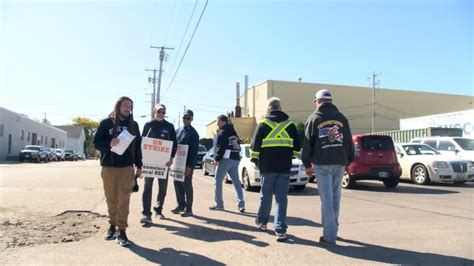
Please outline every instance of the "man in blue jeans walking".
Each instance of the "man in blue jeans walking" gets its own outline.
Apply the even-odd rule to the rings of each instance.
[[[221,114],[217,119],[217,124],[219,129],[216,146],[215,147],[215,153],[214,157],[216,166],[217,167],[215,177],[215,204],[209,207],[210,210],[224,210],[224,204],[222,194],[222,183],[227,172],[230,176],[236,192],[238,205],[237,208],[239,212],[245,212],[245,203],[241,184],[238,173],[238,168],[240,161],[240,140],[232,124],[229,123],[227,116]]]
[[[319,242],[323,244],[332,245],[336,245],[337,234],[339,227],[339,212],[341,196],[341,190],[342,180],[346,166],[353,161],[354,155],[354,147],[348,121],[332,102],[332,93],[328,90],[323,89],[316,93],[314,101],[317,107],[314,113],[309,116],[305,125],[305,133],[303,144],[302,161],[306,168],[306,172],[309,176],[314,173],[316,177],[321,201],[321,212],[323,228],[323,236],[320,237]]]
[[[261,179],[260,202],[256,223],[261,231],[266,231],[272,204],[272,198],[275,193],[276,205],[274,219],[274,229],[276,233],[277,241],[283,241],[287,240],[286,230],[287,231],[286,217],[287,209],[287,196],[289,188],[289,181],[293,157],[299,156],[300,143],[296,127],[287,114],[281,111],[281,102],[279,98],[273,97],[268,100],[268,111],[264,119],[256,129],[252,139],[251,150],[251,160],[259,167]]]

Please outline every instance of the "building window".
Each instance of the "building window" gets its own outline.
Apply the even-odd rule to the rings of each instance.
[[[31,136],[31,132],[27,132],[27,141],[30,141]]]
[[[41,135],[40,138],[39,144],[42,145],[43,143],[43,135]]]
[[[3,137],[4,127],[4,125],[2,124],[0,124],[0,137]]]
[[[24,130],[21,130],[20,139],[23,140],[24,140]]]
[[[48,138],[49,137],[45,136],[45,145],[49,144],[48,143]]]

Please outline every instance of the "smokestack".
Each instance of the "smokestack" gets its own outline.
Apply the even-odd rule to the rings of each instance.
[[[235,113],[235,117],[241,117],[242,107],[241,109],[240,102],[240,83],[238,82],[236,82],[236,102]]]
[[[248,117],[248,98],[247,93],[248,95],[248,75],[245,75],[244,92],[244,102],[243,111],[243,115]]]

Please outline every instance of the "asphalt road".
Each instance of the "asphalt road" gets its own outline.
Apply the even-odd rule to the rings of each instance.
[[[288,211],[289,239],[286,243],[277,243],[273,231],[265,233],[258,231],[254,223],[259,197],[258,192],[245,192],[247,213],[238,213],[232,184],[224,184],[225,211],[208,211],[213,199],[213,177],[203,175],[201,170],[197,169],[194,176],[195,199],[194,208],[194,217],[183,218],[170,212],[176,204],[173,183],[169,184],[164,213],[167,219],[163,220],[154,219],[154,225],[143,227],[140,222],[142,182],[140,182],[140,192],[132,194],[128,235],[133,244],[128,248],[119,247],[115,242],[102,240],[102,234],[107,228],[106,217],[100,217],[98,232],[80,240],[65,243],[32,245],[27,247],[0,248],[0,256],[5,264],[29,263],[34,264],[146,264],[183,265],[264,265],[365,264],[389,263],[394,264],[473,264],[474,252],[473,234],[474,230],[473,200],[474,183],[457,186],[442,184],[419,186],[409,183],[401,183],[396,189],[388,189],[378,182],[359,182],[355,190],[343,190],[339,234],[344,240],[335,247],[321,246],[317,241],[322,232],[320,212],[320,203],[316,184],[309,184],[304,191],[290,191]],[[52,218],[67,211],[89,211],[106,214],[98,161],[89,160],[82,162],[66,162],[34,164],[0,164],[0,219],[22,219],[48,216]],[[0,238],[4,238],[6,232],[0,232]],[[153,191],[155,197],[157,190],[156,184]],[[66,233],[69,228],[61,228]]]

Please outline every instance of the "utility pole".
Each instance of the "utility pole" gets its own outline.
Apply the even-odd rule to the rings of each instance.
[[[376,85],[379,85],[379,81],[378,77],[382,74],[373,72],[372,75],[372,114],[371,129],[371,133],[374,133],[375,129],[375,116],[376,118],[375,109],[376,101],[375,94],[377,87],[376,89]]]
[[[149,77],[148,80],[149,83],[153,83],[153,90],[151,104],[151,119],[153,119],[154,115],[154,114],[153,110],[156,104],[155,100],[156,90],[156,74],[157,70],[155,69],[145,69],[145,71],[150,72],[148,71],[153,71],[153,78]]]
[[[165,59],[165,49],[174,50],[174,48],[167,47],[163,46],[159,47],[154,46],[150,46],[150,48],[160,49],[160,56],[159,54],[160,63],[158,77],[158,86],[157,93],[155,96],[155,103],[160,103],[160,96],[161,84],[161,80],[163,69],[162,71],[163,62]]]

